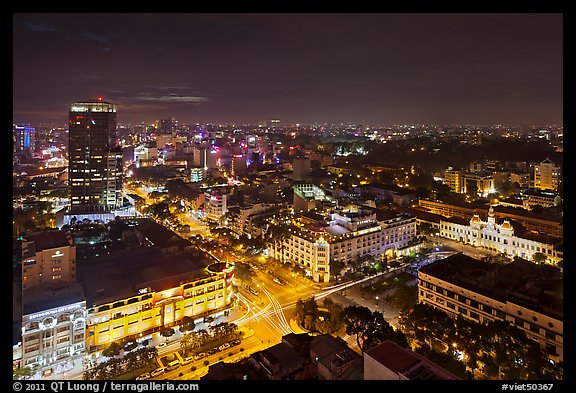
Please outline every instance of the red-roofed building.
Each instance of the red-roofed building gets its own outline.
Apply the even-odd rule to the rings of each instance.
[[[410,350],[402,348],[389,340],[370,349],[364,353],[364,380],[460,380],[458,377],[420,355]]]

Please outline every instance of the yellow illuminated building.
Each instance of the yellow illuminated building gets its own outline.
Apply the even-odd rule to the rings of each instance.
[[[140,338],[163,328],[175,326],[186,316],[202,318],[231,306],[233,289],[233,267],[224,263],[216,263],[204,254],[194,254],[190,252],[166,255],[153,248],[134,250],[129,254],[117,256],[108,260],[85,266],[79,272],[86,298],[87,317],[86,322],[86,348],[88,353],[99,351],[114,341]]]

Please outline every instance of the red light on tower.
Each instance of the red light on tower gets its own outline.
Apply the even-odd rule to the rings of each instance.
[[[98,100],[100,102],[104,99],[102,97],[98,97],[97,101]]]

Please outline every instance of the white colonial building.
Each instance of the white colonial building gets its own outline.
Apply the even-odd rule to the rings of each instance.
[[[543,235],[528,231],[515,235],[515,231],[510,221],[504,220],[500,225],[496,221],[493,207],[490,207],[487,221],[482,221],[479,215],[474,215],[470,221],[459,217],[453,217],[440,221],[440,232],[441,236],[478,247],[486,248],[503,253],[512,257],[520,257],[531,261],[535,253],[540,253],[546,256],[548,263],[557,264],[562,258],[562,252],[558,247],[563,240],[554,237]]]
[[[328,282],[330,278],[330,261],[339,261],[345,265],[364,256],[379,256],[383,254],[394,258],[397,249],[406,246],[416,235],[416,217],[405,213],[399,213],[371,208],[351,206],[345,208],[335,209],[327,213],[305,213],[298,221],[297,225],[289,230],[289,235],[269,244],[268,254],[275,259],[300,265],[315,282]]]

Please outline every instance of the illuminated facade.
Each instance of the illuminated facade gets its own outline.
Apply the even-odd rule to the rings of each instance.
[[[190,181],[194,183],[201,183],[204,178],[206,170],[202,167],[192,167],[190,171]]]
[[[525,232],[516,237],[514,233],[514,229],[508,220],[504,220],[502,224],[497,224],[495,218],[494,209],[491,207],[489,211],[487,221],[482,221],[478,215],[474,215],[472,219],[467,223],[465,219],[455,218],[440,221],[440,236],[463,242],[477,247],[481,247],[491,249],[503,253],[512,257],[517,256],[531,261],[536,253],[540,253],[546,256],[547,262],[555,264],[562,259],[562,252],[557,251],[556,247],[562,240],[529,232]]]
[[[217,310],[230,304],[232,297],[232,272],[227,270],[222,272],[215,273],[209,277],[183,283],[177,286],[161,291],[155,291],[149,288],[141,288],[142,294],[88,308],[87,331],[87,347],[91,352],[100,349],[114,341],[129,337],[133,338],[156,331],[165,326],[173,326],[185,316],[200,316],[212,310]]]
[[[496,217],[501,218],[511,219],[521,224],[528,230],[556,237],[563,237],[563,227],[562,220],[554,217],[534,214],[526,214],[523,210],[511,208],[500,205],[494,205],[494,209]],[[475,215],[486,215],[489,209],[484,205],[481,206],[468,203],[449,204],[420,198],[418,202],[420,208],[428,212],[448,217],[461,217],[469,220]]]
[[[444,184],[448,186],[452,190],[458,193],[461,193],[462,189],[462,172],[458,170],[449,169],[445,171],[444,178]]]
[[[295,184],[293,187],[293,207],[295,213],[305,212],[314,209],[322,208],[324,206],[337,206],[337,200],[331,196],[326,194],[320,187],[312,184],[302,184]]]
[[[208,221],[219,222],[221,218],[225,215],[228,210],[227,207],[227,194],[215,191],[205,192],[204,202],[205,216]]]
[[[22,324],[20,366],[39,366],[45,371],[53,370],[72,358],[85,352],[85,323],[86,307],[81,287],[76,281],[76,249],[67,233],[59,230],[37,232],[27,236],[22,242]]]
[[[43,291],[39,288],[34,289],[24,298],[22,322],[22,355],[21,366],[39,366],[45,369],[50,368],[55,369],[64,362],[68,361],[73,357],[85,354],[85,333],[86,305],[82,297],[82,291],[77,283],[73,283],[66,288],[55,291]]]
[[[507,321],[524,331],[528,337],[539,343],[551,360],[556,361],[563,361],[563,339],[562,276],[558,269],[540,266],[519,258],[506,265],[486,263],[460,253],[422,267],[418,273],[418,302],[430,305],[447,313],[453,317],[459,316],[480,323],[486,323],[493,320]]]
[[[35,128],[28,125],[18,126],[13,124],[13,144],[14,142],[13,151],[14,153],[27,152],[35,152]]]
[[[559,183],[559,176],[560,168],[555,165],[551,160],[547,159],[538,164],[534,166],[534,188],[544,190],[550,190],[557,191]]]
[[[122,180],[121,153],[111,151],[116,145],[116,106],[100,100],[80,102],[71,105],[69,113],[69,174],[71,214],[110,212],[122,206],[121,192],[122,188]]]
[[[543,190],[533,189],[526,189],[520,194],[522,195],[523,207],[526,209],[531,209],[535,206],[538,205],[546,208],[559,205],[561,202],[561,198],[556,192]]]
[[[474,193],[486,197],[488,194],[496,192],[495,191],[494,179],[492,175],[479,174],[475,173],[463,172],[461,180],[461,193],[465,194],[470,192],[477,191]]]
[[[233,289],[233,268],[225,263],[214,263],[212,258],[198,251],[166,252],[158,246],[151,246],[118,253],[81,265],[78,276],[84,290],[87,307],[87,349],[89,353],[97,352],[116,340],[134,338],[154,332],[158,332],[161,328],[175,326],[184,316],[203,317],[231,304]],[[174,240],[166,239],[169,244]]]
[[[57,230],[44,231],[29,235],[22,243],[22,287],[25,296],[27,290],[37,286],[48,287],[61,286],[74,281],[76,276],[76,248],[73,244],[67,233]]]
[[[339,261],[345,265],[364,256],[379,256],[383,254],[391,257],[395,256],[397,249],[406,246],[410,240],[416,236],[416,217],[407,214],[391,212],[375,209],[358,208],[357,207],[336,210],[326,215],[315,214],[315,219],[297,226],[290,230],[290,235],[271,243],[268,249],[269,255],[279,260],[300,265],[316,282],[327,282],[330,278],[330,261]]]

